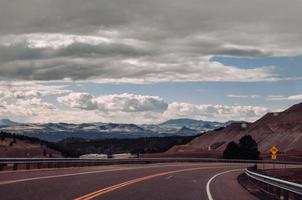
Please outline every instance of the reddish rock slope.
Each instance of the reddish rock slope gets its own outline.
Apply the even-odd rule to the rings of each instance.
[[[194,152],[215,151],[219,153],[223,152],[227,144],[231,141],[238,141],[241,137],[247,134],[251,135],[257,142],[261,153],[267,154],[272,146],[275,145],[283,152],[292,153],[302,152],[302,103],[293,106],[283,112],[275,113],[269,113],[253,123],[247,124],[232,124],[221,130],[208,132],[185,145],[175,146],[166,153],[175,153],[186,152],[184,153]]]

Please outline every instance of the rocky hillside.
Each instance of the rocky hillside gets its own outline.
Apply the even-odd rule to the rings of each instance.
[[[166,153],[193,152],[216,151],[217,153],[221,153],[229,142],[234,141],[238,142],[241,137],[247,134],[251,135],[257,142],[260,150],[262,154],[268,154],[270,148],[275,145],[279,148],[281,152],[292,153],[302,153],[302,103],[293,106],[283,112],[269,113],[253,123],[235,123],[228,126],[226,128],[214,131],[210,131],[195,139],[185,145],[175,146]]]
[[[0,132],[0,158],[33,158],[58,157],[62,157],[60,152],[49,147],[46,142],[41,141],[37,139],[22,136],[14,135],[8,133]]]

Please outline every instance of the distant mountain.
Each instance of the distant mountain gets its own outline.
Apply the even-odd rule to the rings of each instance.
[[[240,123],[249,123],[245,121],[240,121],[230,120],[224,123],[224,125],[225,127],[235,123],[237,124]]]
[[[202,120],[198,120],[185,118],[181,118],[179,119],[171,119],[160,124],[158,125],[176,125],[181,126],[194,125],[198,125],[202,122],[203,122]]]
[[[11,126],[6,126],[0,127],[0,130],[12,133],[20,134],[25,135],[31,137],[36,137],[40,139],[53,142],[57,142],[63,140],[67,138],[79,138],[96,139],[119,138],[136,138],[150,136],[158,136],[158,134],[148,130],[146,130],[134,124],[103,123],[87,123],[79,124],[57,123],[48,123],[44,124],[19,124]]]
[[[178,136],[192,136],[200,134],[207,131],[226,126],[224,123],[189,119],[173,119],[160,124],[137,125],[135,124],[106,123],[84,123],[80,124],[58,123],[52,123],[40,124],[36,123],[30,124],[20,124],[7,120],[3,120],[3,126],[0,126],[0,130],[12,133],[20,134],[32,137],[36,137],[47,141],[58,142],[67,138],[101,139],[120,138],[130,138],[153,137]]]
[[[225,124],[223,123],[218,122],[214,122],[199,120],[184,118],[180,118],[182,119],[171,119],[167,121],[160,124],[159,125],[179,126],[184,127],[182,126],[190,127],[194,126],[195,127],[201,127],[208,126],[212,128],[215,126],[218,127],[218,126],[222,126]]]
[[[183,135],[181,136],[190,135],[188,136],[196,134],[196,130],[188,128],[184,126],[179,130],[178,129],[177,135]]]
[[[149,129],[158,131],[159,132],[178,132],[181,128],[185,127],[198,132],[201,133],[219,128],[224,127],[232,123],[236,123],[238,121],[229,121],[224,123],[220,122],[216,122],[199,120],[185,118],[181,118],[179,119],[171,119],[160,124],[156,125],[146,125],[145,127]]]
[[[234,123],[226,127],[226,128],[214,131],[210,131],[193,140],[185,146],[176,146],[169,150],[170,153],[175,152],[200,152],[201,150],[208,151],[208,150],[215,151],[222,153],[228,143],[232,141],[238,142],[241,137],[248,134],[254,138],[258,144],[259,149],[263,154],[268,155],[269,149],[273,146],[277,146],[281,152],[291,153],[295,152],[302,156],[302,103],[293,106],[283,112],[269,113],[265,115],[254,123]]]
[[[8,119],[0,119],[0,126],[10,126],[18,124],[18,123],[12,121]]]

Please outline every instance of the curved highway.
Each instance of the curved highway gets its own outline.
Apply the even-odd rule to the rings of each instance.
[[[95,167],[72,168],[6,172],[0,172],[0,191],[1,199],[6,200],[70,200],[88,200],[92,199],[107,200],[208,200],[228,200],[247,199],[252,200],[257,198],[251,195],[238,184],[236,178],[247,165],[216,163],[166,163],[164,164],[126,165],[119,165]]]

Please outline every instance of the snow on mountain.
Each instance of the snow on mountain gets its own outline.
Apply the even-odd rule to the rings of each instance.
[[[18,123],[12,121],[8,119],[0,119],[0,126],[10,126],[18,124]]]
[[[20,124],[7,120],[0,120],[0,130],[18,134],[22,134],[33,137],[37,137],[44,140],[51,141],[59,141],[64,139],[73,137],[78,138],[100,139],[111,138],[127,138],[150,137],[159,137],[176,135],[183,136],[187,136],[200,134],[206,131],[215,129],[224,126],[224,123],[189,119],[173,119],[160,124],[143,125],[112,123],[84,123],[80,124],[58,123],[50,123],[40,124],[36,123],[28,124]]]

